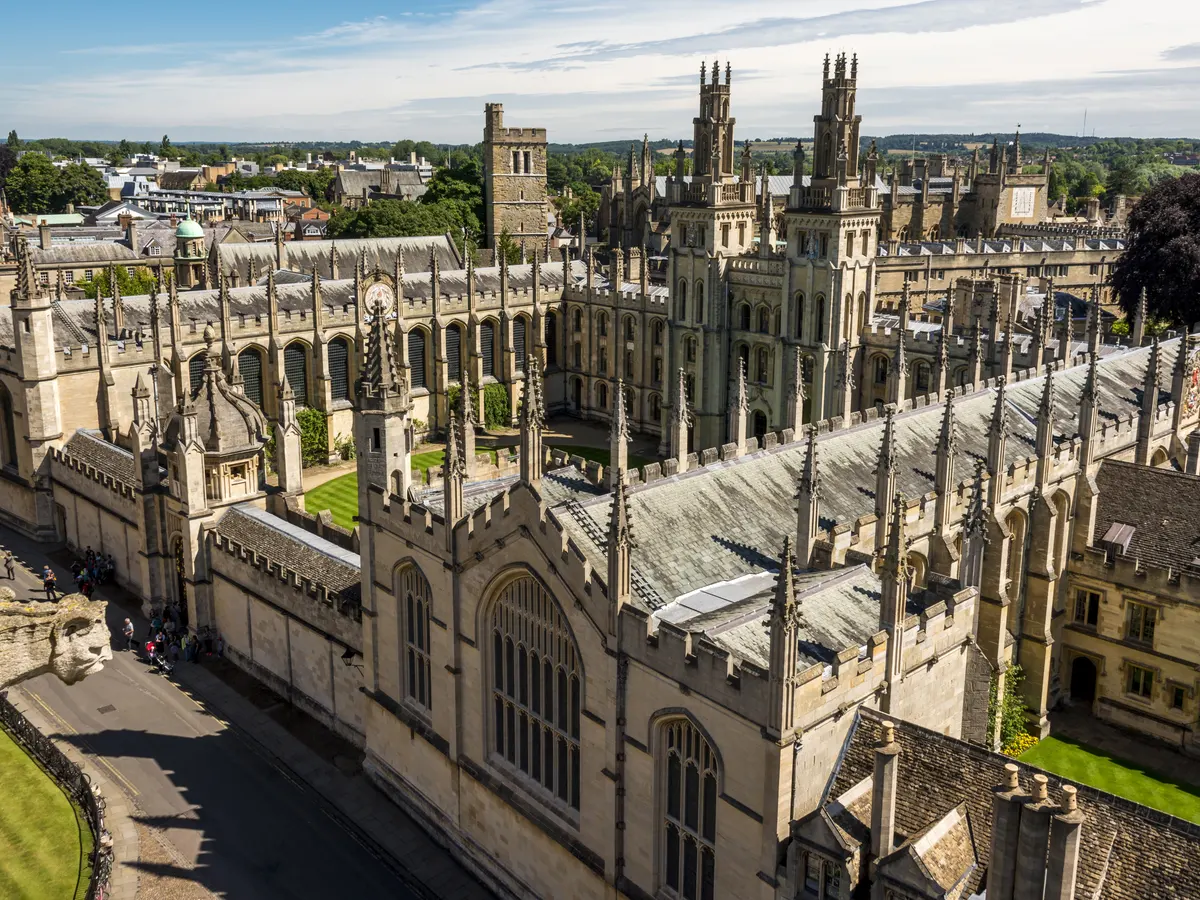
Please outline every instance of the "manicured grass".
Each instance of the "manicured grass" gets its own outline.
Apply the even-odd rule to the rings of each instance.
[[[1066,778],[1131,800],[1193,822],[1200,823],[1200,789],[1171,781],[1166,775],[1148,770],[1134,762],[1115,758],[1084,745],[1048,736],[1020,757],[1021,761],[1042,768]]]
[[[304,498],[305,510],[314,514],[327,509],[331,512],[334,522],[348,529],[353,529],[355,525],[354,518],[358,512],[358,497],[357,474],[354,470],[306,492]]]
[[[412,468],[423,473],[429,469],[443,464],[444,458],[444,448],[420,453],[413,454],[411,458]],[[492,463],[496,465],[497,457],[497,451],[493,448],[477,446],[476,454],[487,452],[490,457]]]
[[[27,900],[69,900],[86,896],[93,837],[85,822],[62,791],[6,732],[0,730],[0,818],[0,897]]]

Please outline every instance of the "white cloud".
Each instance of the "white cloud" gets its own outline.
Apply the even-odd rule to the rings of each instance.
[[[62,134],[78,137],[149,139],[167,132],[176,140],[394,139],[408,137],[457,142],[480,139],[484,101],[501,100],[512,123],[545,126],[558,141],[689,135],[700,60],[732,61],[738,134],[745,137],[809,133],[818,95],[821,60],[825,52],[858,52],[861,114],[867,134],[917,130],[980,131],[1013,127],[1075,133],[1085,112],[1099,134],[1200,135],[1200,113],[1190,101],[1200,83],[1200,20],[1183,0],[1007,0],[762,0],[647,3],[615,0],[588,7],[559,0],[487,0],[471,10],[329,23],[302,36],[280,32],[223,42],[164,44],[156,48],[66,48],[64,74],[36,83],[9,78],[0,87],[0,106],[21,134]]]

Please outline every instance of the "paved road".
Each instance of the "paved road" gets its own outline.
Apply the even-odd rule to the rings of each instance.
[[[97,758],[98,765],[133,798],[142,824],[160,830],[170,862],[142,863],[145,872],[192,881],[229,900],[263,900],[322,897],[385,898],[399,900],[416,897],[386,863],[375,856],[333,817],[323,800],[279,769],[250,740],[203,710],[169,681],[153,673],[114,638],[114,660],[99,673],[69,688],[50,675],[33,679],[19,688],[56,724],[63,736]],[[0,547],[11,550],[30,569],[40,572],[45,550],[0,527]],[[31,571],[19,570],[15,587],[19,597],[31,596],[39,585]],[[109,624],[115,637],[126,613],[110,601]],[[61,586],[71,585],[70,573],[55,565]]]

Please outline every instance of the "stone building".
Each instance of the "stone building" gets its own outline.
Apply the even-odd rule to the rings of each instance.
[[[487,246],[494,250],[502,233],[506,231],[515,244],[529,243],[536,253],[546,240],[548,207],[546,186],[547,137],[545,128],[523,128],[505,127],[503,119],[503,104],[489,103],[485,106],[484,147],[484,195]]]

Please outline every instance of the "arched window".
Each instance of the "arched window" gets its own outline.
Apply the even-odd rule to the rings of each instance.
[[[919,362],[913,367],[914,375],[914,388],[918,394],[928,392],[930,383],[930,369],[929,365],[923,362]]]
[[[602,337],[607,336],[608,325],[607,320],[608,318],[606,313],[600,312],[597,316],[597,325],[598,335]]]
[[[445,339],[447,366],[447,380],[452,383],[461,382],[462,376],[462,328],[456,324],[451,324],[446,328]]]
[[[572,311],[572,323],[573,331],[578,332],[582,331],[582,314],[580,308],[574,308]]]
[[[751,326],[751,310],[749,304],[744,303],[739,306],[738,317],[740,330],[749,331]]]
[[[756,349],[755,360],[755,380],[762,385],[768,383],[769,367],[769,354],[767,348],[761,347]]]
[[[404,681],[405,697],[427,710],[431,709],[430,610],[432,599],[430,585],[416,565],[408,565],[399,573],[396,594],[397,600],[401,605],[404,653]]]
[[[410,383],[413,388],[426,388],[426,343],[425,332],[419,328],[414,328],[407,334],[408,352],[408,364],[410,371]]]
[[[339,337],[330,341],[327,348],[332,401],[344,401],[350,399],[350,380],[349,359],[350,349],[348,341],[344,338]]]
[[[284,366],[286,379],[293,392],[297,406],[307,406],[307,366],[308,358],[307,347],[299,342],[294,342],[286,347],[284,353]]]
[[[0,425],[3,429],[3,441],[0,445],[3,455],[0,463],[7,466],[17,466],[15,419],[12,396],[6,386],[0,384]]]
[[[678,283],[678,289],[676,309],[676,318],[682,321],[687,319],[687,281],[681,277]]]
[[[865,330],[870,317],[870,311],[869,304],[866,293],[862,292],[859,296],[858,301],[858,309],[859,317],[858,324],[860,333]]]
[[[513,340],[514,362],[515,372],[524,373],[526,368],[526,319],[522,316],[518,316],[513,322]]]
[[[718,790],[718,761],[712,748],[697,728],[688,719],[674,719],[662,726],[662,746],[665,759],[661,762],[659,799],[662,809],[662,841],[661,882],[678,897],[690,900],[715,900],[716,825]]]
[[[480,324],[480,346],[482,361],[482,374],[486,377],[495,377],[495,325],[490,321],[486,321]]]
[[[547,312],[545,322],[545,339],[547,367],[557,365],[557,348],[556,317],[553,312]]]
[[[757,329],[759,333],[768,334],[770,329],[769,326],[770,315],[768,307],[763,306],[758,309],[757,322]]]
[[[692,362],[696,361],[697,345],[696,339],[690,336],[685,339],[685,354],[687,362]]]
[[[190,386],[191,395],[195,395],[200,388],[203,382],[206,363],[206,352],[202,351],[193,356],[189,361],[188,365]]]
[[[263,405],[262,356],[256,349],[248,348],[238,353],[238,371],[243,383],[243,391],[246,397],[262,409]]]
[[[635,322],[633,316],[626,316],[623,321],[624,339],[627,341],[631,342],[635,340]]]
[[[819,294],[816,299],[816,317],[815,338],[818,343],[826,341],[825,330],[825,297]]]
[[[705,294],[703,281],[698,280],[695,285],[695,299],[696,319],[698,323],[703,324],[705,318],[704,309],[704,298]]]
[[[527,777],[535,791],[547,798],[556,798],[577,811],[580,806],[580,769],[579,746],[582,687],[576,645],[568,623],[558,603],[532,576],[521,575],[504,587],[490,610],[492,673],[490,688],[492,700],[492,759]]]
[[[606,384],[602,381],[597,384],[597,402],[600,409],[608,409],[608,389]]]
[[[795,336],[797,340],[802,340],[804,335],[805,298],[803,292],[797,292],[795,296]]]
[[[767,431],[767,421],[766,414],[760,410],[756,410],[753,414],[753,436],[761,443]]]
[[[940,232],[939,226],[935,225],[930,228],[929,233],[928,239],[931,241],[938,241]]]
[[[652,328],[653,342],[653,346],[662,346],[664,338],[665,326],[662,320],[656,319],[653,324]]]
[[[1019,596],[1024,565],[1026,529],[1026,520],[1022,512],[1018,510],[1013,510],[1006,520],[1006,526],[1009,533],[1009,542],[1007,564],[1008,596],[1010,600],[1018,600]]]

